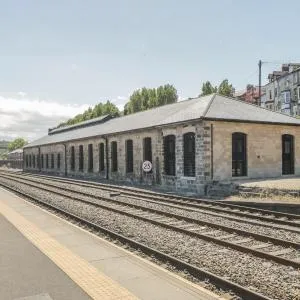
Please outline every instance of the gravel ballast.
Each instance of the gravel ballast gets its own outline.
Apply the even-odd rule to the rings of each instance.
[[[134,239],[140,242],[202,268],[220,276],[225,277],[244,286],[260,292],[275,299],[300,299],[300,272],[291,267],[285,266],[230,249],[173,231],[119,214],[111,212],[88,205],[46,192],[44,192],[36,188],[29,187],[25,184],[15,183],[11,180],[1,178],[2,182],[19,190],[40,198],[54,205],[67,210],[109,229]]]

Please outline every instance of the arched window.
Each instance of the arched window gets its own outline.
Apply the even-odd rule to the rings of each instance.
[[[117,147],[117,143],[118,142],[114,141],[112,142],[111,143],[111,171],[114,172],[118,171],[118,160]]]
[[[89,144],[88,147],[88,171],[91,172],[93,171],[93,144]]]
[[[61,156],[59,152],[57,155],[57,169],[60,169],[61,165]]]
[[[73,170],[74,172],[75,168],[75,148],[73,145],[71,148],[71,170]]]
[[[294,174],[294,137],[293,135],[285,134],[283,135],[282,136],[282,174],[285,175]]]
[[[166,175],[170,175],[175,176],[176,172],[175,170],[176,160],[175,147],[175,143],[176,139],[174,135],[169,135],[164,137],[164,171]]]
[[[238,132],[232,134],[232,176],[236,177],[239,176],[247,176],[247,147],[246,134]]]
[[[132,173],[133,171],[133,141],[131,140],[126,140],[125,148],[126,150],[126,173]]]
[[[83,149],[83,145],[80,145],[79,148],[79,171],[83,171],[84,164]]]
[[[104,158],[104,143],[100,143],[99,146],[99,169],[100,173],[102,170],[103,172],[105,167]]]
[[[184,159],[184,176],[191,177],[195,177],[195,133],[191,132],[190,132],[183,135],[183,139],[184,145],[183,143]]]
[[[52,152],[51,157],[51,168],[54,169],[54,155]]]

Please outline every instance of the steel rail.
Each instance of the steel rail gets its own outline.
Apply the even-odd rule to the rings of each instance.
[[[95,207],[104,209],[144,221],[182,233],[224,246],[229,247],[235,250],[248,254],[250,253],[258,257],[274,261],[281,264],[294,267],[296,268],[300,268],[300,262],[292,260],[277,256],[238,244],[231,242],[225,241],[221,239],[196,232],[183,228],[160,221],[154,220],[148,217],[142,216],[116,208],[110,207],[97,203],[82,199],[76,196],[67,195],[60,191],[54,191],[44,186],[41,187],[31,183],[26,182],[26,180],[13,180],[22,184],[46,191],[51,193],[87,204]],[[161,212],[154,209],[139,207],[141,206],[127,204],[123,202],[103,197],[99,198],[104,201],[114,202],[118,204],[126,207],[130,206],[136,209],[142,209],[149,212],[161,215],[179,220],[184,220],[193,223],[198,223],[197,220],[190,218],[182,218],[179,216],[174,214]],[[298,249],[300,248],[300,244],[279,240],[274,238],[275,243],[284,246],[289,246]],[[264,236],[259,239],[264,242],[268,242],[272,239]],[[77,192],[71,190],[69,193],[79,194]],[[253,234],[246,232],[247,237]],[[61,187],[54,186],[55,189],[59,189]],[[167,220],[170,222],[171,220]]]
[[[180,205],[185,205],[191,207],[219,212],[230,213],[239,216],[254,218],[271,223],[275,221],[279,224],[300,227],[300,219],[300,215],[278,212],[270,210],[261,209],[245,206],[214,201],[210,200],[200,199],[168,194],[158,193],[150,191],[141,191],[127,187],[114,186],[106,184],[66,178],[44,175],[28,173],[23,173],[17,176],[28,176],[40,178],[45,178],[49,180],[62,182],[89,187],[97,188],[110,191],[121,191],[123,195],[132,196],[137,196],[145,198],[174,203]],[[286,218],[290,220],[297,220],[296,222],[279,219],[277,218]],[[249,213],[247,212],[262,214],[262,216]],[[269,215],[277,217],[275,218],[265,217]],[[245,212],[239,211],[244,210]],[[225,209],[227,208],[232,210]]]
[[[286,226],[290,226],[290,228],[280,227],[280,225],[282,220],[273,219],[262,217],[261,221],[267,221],[268,224],[258,223],[260,222],[251,219],[258,217],[251,214],[247,214],[247,219],[241,219],[228,214],[236,214],[234,211],[224,210],[221,211],[226,214],[224,215],[218,213],[208,211],[210,210],[205,205],[205,213],[215,216],[221,217],[236,221],[242,221],[249,224],[266,226],[277,229],[281,229],[286,230],[297,233],[300,233],[300,227],[297,223],[289,222],[288,225],[284,224]],[[145,198],[143,195],[139,196],[132,196],[132,193],[130,193],[126,196],[132,198],[154,203],[163,205],[168,206],[175,207],[175,205],[179,205],[175,208],[185,209],[184,210],[197,212],[197,210],[191,208],[190,205],[195,206],[195,204],[188,204],[176,201],[168,200],[167,199],[161,200],[154,200],[151,198]],[[54,178],[47,176],[33,176],[30,174],[27,176],[15,176],[11,175],[11,172],[8,172],[7,176],[11,176],[14,178],[36,178],[40,180],[44,180],[54,182],[67,183],[71,182],[59,179],[52,180]],[[87,184],[80,184],[77,180],[70,183],[77,186],[85,187],[89,187],[96,188]],[[196,205],[196,207],[201,213],[202,206],[200,207]],[[110,191],[116,192],[119,190],[116,188]],[[125,194],[124,192],[121,192],[121,196]],[[99,190],[103,189],[98,187]],[[279,222],[280,224],[276,224]],[[146,199],[140,199],[144,198]]]
[[[179,270],[186,270],[193,276],[201,280],[207,279],[218,287],[228,291],[231,290],[245,300],[272,300],[271,298],[246,288],[238,284],[195,266],[177,258],[160,251],[115,232],[104,227],[96,224],[84,218],[80,217],[65,210],[57,207],[24,192],[21,192],[14,188],[0,182],[0,186],[1,186],[21,196],[29,199],[34,202],[53,210],[75,221],[88,226],[98,232],[104,233],[110,237],[118,240],[124,244],[128,244],[133,248],[141,251],[150,256],[154,255],[158,259],[163,262],[168,262],[175,266]]]

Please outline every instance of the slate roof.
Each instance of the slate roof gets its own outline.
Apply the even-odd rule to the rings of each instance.
[[[33,142],[25,146],[24,148],[61,142],[103,135],[108,135],[116,133],[136,130],[140,129],[157,127],[165,125],[203,119],[212,120],[219,120],[245,122],[270,123],[273,124],[300,125],[300,119],[295,118],[290,116],[263,108],[232,98],[226,97],[216,94],[206,96],[166,105],[145,111],[121,117],[109,119],[99,124],[94,124],[84,127],[79,127],[65,131],[52,133]]]
[[[106,115],[84,121],[73,125],[65,126],[57,128],[49,129],[48,133],[51,134],[57,133],[59,132],[68,131],[72,129],[88,126],[95,124],[101,123],[111,118],[111,116],[109,115]]]

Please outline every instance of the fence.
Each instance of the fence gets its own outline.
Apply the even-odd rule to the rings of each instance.
[[[0,167],[4,167],[16,169],[23,169],[23,160],[0,160]]]

